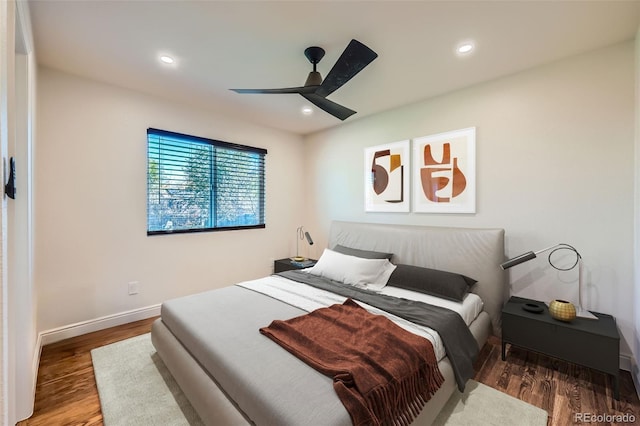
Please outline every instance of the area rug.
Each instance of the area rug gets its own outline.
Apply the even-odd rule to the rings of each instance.
[[[155,426],[159,425],[186,426],[201,426],[203,423],[184,395],[153,347],[149,333],[94,349],[91,353],[104,422],[105,426]],[[518,425],[523,426],[545,426],[547,422],[547,412],[470,379],[463,394],[455,392],[435,421],[433,425],[444,426],[460,426],[464,425],[489,426]]]
[[[91,350],[91,354],[103,417],[104,426],[157,426],[161,425],[184,426],[205,425],[184,395],[157,353],[151,342],[149,333]]]
[[[531,405],[511,396],[470,379],[466,384],[464,394],[455,391],[443,409],[435,420],[432,426],[462,426],[466,425],[481,426],[516,425],[521,426],[546,426],[548,414],[545,410]]]

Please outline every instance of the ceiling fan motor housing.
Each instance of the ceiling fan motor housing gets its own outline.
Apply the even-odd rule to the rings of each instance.
[[[319,86],[322,82],[322,77],[320,73],[316,71],[311,71],[308,76],[304,85],[305,87],[312,86]]]

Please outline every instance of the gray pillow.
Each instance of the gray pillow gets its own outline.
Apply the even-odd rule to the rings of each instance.
[[[460,274],[415,266],[399,264],[389,278],[387,285],[406,289],[431,295],[454,301],[460,302],[477,281],[473,279]]]
[[[391,260],[393,253],[387,253],[358,249],[347,247],[340,245],[336,245],[332,250],[343,254],[368,259],[386,259]]]

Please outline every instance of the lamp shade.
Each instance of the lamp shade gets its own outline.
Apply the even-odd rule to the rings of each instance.
[[[536,258],[536,254],[532,251],[530,251],[510,259],[500,265],[503,270],[505,270],[530,260]]]
[[[305,232],[304,234],[306,239],[309,244],[309,245],[313,245],[314,243],[309,233],[310,232]]]

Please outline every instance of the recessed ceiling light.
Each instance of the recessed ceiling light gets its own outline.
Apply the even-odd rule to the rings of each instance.
[[[174,59],[168,56],[164,55],[162,56],[160,56],[160,61],[167,64],[172,64],[174,63]]]
[[[471,42],[463,42],[457,46],[456,50],[458,54],[467,54],[473,51],[474,49],[474,44]]]
[[[301,110],[304,115],[311,115],[313,113],[313,109],[309,106],[305,106],[301,108],[303,109]]]

